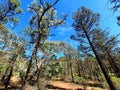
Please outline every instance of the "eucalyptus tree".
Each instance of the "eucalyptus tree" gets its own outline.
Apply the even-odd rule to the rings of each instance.
[[[77,50],[75,54],[75,64],[76,62],[78,75],[80,77],[83,75],[80,73],[84,72],[83,67],[84,66],[83,63],[81,56],[79,51]]]
[[[46,2],[43,0],[34,0],[31,5],[28,6],[29,11],[34,13],[33,14],[33,15],[30,20],[30,25],[33,31],[31,34],[31,38],[34,38],[35,36],[36,40],[32,43],[36,44],[34,46],[34,50],[33,50],[31,59],[30,59],[28,67],[26,72],[26,76],[25,77],[22,86],[23,84],[23,88],[24,86],[27,81],[27,79],[29,75],[30,70],[32,63],[33,59],[36,60],[36,67],[38,68],[37,62],[38,64],[37,56],[37,52],[40,45],[44,43],[44,39],[45,40],[48,35],[49,37],[49,31],[50,27],[55,26],[56,26],[63,23],[65,19],[66,16],[64,16],[63,20],[58,19],[56,15],[56,11],[54,7],[58,2],[60,0],[56,0],[52,2],[54,3]]]
[[[73,23],[73,27],[74,27],[77,34],[76,35],[72,35],[71,38],[79,42],[80,42],[80,47],[79,47],[82,51],[88,49],[86,50],[90,50],[95,57],[98,62],[98,64],[99,64],[102,71],[109,86],[111,90],[117,90],[111,79],[106,70],[102,62],[98,52],[97,51],[94,45],[94,43],[92,43],[91,36],[92,31],[96,28],[99,28],[99,23],[100,15],[96,13],[94,13],[90,10],[84,7],[80,7],[82,8],[79,8],[77,12],[74,13],[73,18],[74,22]],[[84,47],[85,44],[83,45],[82,41],[86,43],[88,43],[86,44],[90,46],[88,47],[89,46],[85,47],[87,46]]]
[[[11,21],[15,18],[16,18],[18,14],[22,13],[23,11],[20,7],[20,1],[18,0],[0,0],[0,23],[5,23],[9,21]]]
[[[98,82],[96,81],[100,82],[103,82],[104,81],[103,76],[101,72],[101,70],[98,64],[98,63],[94,57],[87,55],[86,56],[86,57],[84,61],[83,60],[84,63],[83,64],[85,69],[84,70],[86,71],[84,75],[83,76],[87,77],[85,78]]]
[[[120,69],[119,68],[116,64],[116,61],[113,57],[112,52],[114,52],[114,50],[118,44],[119,43],[119,39],[118,41],[117,39],[119,35],[119,34],[115,36],[110,36],[109,32],[105,30],[101,31],[103,30],[97,29],[99,30],[94,30],[94,32],[92,36],[92,43],[94,43],[94,46],[97,47],[96,49],[98,52],[99,53],[102,55],[102,54],[106,54],[106,57],[106,58],[114,71],[115,71],[116,76],[120,77],[119,72],[120,74]],[[105,58],[105,57],[104,57],[103,57],[100,59]]]
[[[65,69],[67,70],[64,69],[64,75],[67,75],[69,79],[69,75],[70,77],[72,82],[74,82],[74,76],[73,72],[74,74],[73,69],[73,62],[75,62],[74,59],[75,59],[76,51],[71,45],[65,42],[64,42],[62,43],[61,44],[62,48],[61,49],[63,50],[61,50],[64,55],[64,56],[66,60],[63,60],[64,66],[67,66],[63,68],[67,68]]]
[[[65,42],[56,41],[50,42],[52,41],[48,42],[43,43],[46,45],[42,45],[44,46],[40,49],[44,49],[43,50],[45,54],[43,54],[48,56],[50,54],[51,55],[55,54],[56,55],[62,54],[60,53],[64,54],[64,57],[66,57],[66,60],[59,61],[61,62],[64,69],[63,73],[64,71],[64,75],[68,75],[68,78],[70,76],[71,77],[71,81],[74,82],[74,77],[73,72],[74,74],[73,69],[73,62],[75,62],[74,59],[75,59],[76,51],[71,45]],[[67,66],[65,69],[66,64]]]
[[[23,11],[20,7],[20,1],[18,0],[0,0],[0,34],[1,32],[0,37],[0,39],[1,43],[0,41],[1,47],[1,49],[4,50],[5,48],[6,47],[7,47],[9,43],[8,39],[9,37],[9,33],[10,31],[6,28],[5,24],[8,23],[13,24],[11,23],[15,24],[19,22],[18,21],[17,15],[21,14]]]
[[[117,12],[119,10],[120,6],[120,1],[118,0],[109,0],[110,5],[112,6],[112,10],[115,12]],[[119,78],[120,74],[120,69],[118,67],[117,69],[116,67],[115,72],[119,72],[117,73],[116,74]],[[120,16],[117,16],[117,23],[119,27],[120,25]],[[110,56],[111,57],[111,61],[112,59],[111,63],[116,63],[112,60],[114,60],[113,57],[112,58],[109,53],[108,56]],[[114,50],[115,52],[117,51],[115,50]],[[118,54],[119,53],[115,54],[118,55]],[[117,68],[117,65],[116,66]]]
[[[19,21],[17,16],[22,13],[23,13],[23,11],[20,7],[20,1],[18,0],[0,0],[0,33],[1,33],[0,37],[2,41],[3,46],[2,44],[3,47],[2,48],[3,50],[5,46],[8,42],[9,41],[5,41],[7,40],[9,31],[4,24],[8,23],[16,25]]]
[[[15,63],[17,59],[21,52],[20,50],[24,50],[22,48],[23,48],[23,44],[22,40],[21,43],[17,43],[21,40],[17,38],[19,37],[14,33],[14,35],[12,31],[10,32],[2,23],[4,22],[0,22],[1,30],[1,36],[0,34],[1,42],[1,47],[3,48],[1,48],[4,52],[5,54],[3,56],[3,59],[5,59],[4,57],[7,57],[7,60],[5,61],[5,65],[7,63],[8,65],[5,71],[2,76],[1,81],[5,86],[5,88],[6,90],[9,84],[10,79],[13,73],[13,70],[15,66]],[[11,20],[14,26],[12,29],[14,29],[17,24],[19,23],[18,19],[13,17],[12,15],[11,18],[8,19],[11,19],[10,22]],[[8,16],[6,15],[3,19],[3,20],[0,21],[4,21],[4,19],[5,18]],[[22,44],[22,47],[21,46]]]
[[[21,46],[19,46],[17,40],[18,40],[16,35],[15,34],[11,34],[9,30],[6,28],[4,24],[8,23],[13,24],[16,26],[19,21],[17,17],[19,14],[23,12],[21,8],[20,7],[20,1],[18,0],[0,0],[0,33],[1,33],[0,37],[1,43],[0,41],[1,46],[1,50],[3,50],[5,54],[4,55],[2,58],[5,59],[5,57],[7,58],[5,62],[5,64],[8,63],[8,65],[1,79],[2,83],[6,86],[5,87],[6,90],[9,84],[10,79],[13,73],[13,71],[15,64],[16,61],[18,56],[20,56],[17,54],[21,53],[19,51],[24,49],[21,49]],[[9,62],[6,62],[7,61]]]
[[[113,52],[113,57],[116,61],[118,67],[120,64],[120,58],[119,60],[120,54],[120,47],[116,47]]]
[[[42,57],[46,58],[44,62],[44,65],[47,67],[49,67],[50,64],[50,68],[53,70],[53,74],[52,71],[50,74],[54,76],[58,76],[61,74],[62,74],[63,68],[62,66],[61,68],[61,61],[60,63],[57,59],[57,55],[61,54],[62,52],[63,54],[64,48],[63,49],[64,42],[56,41],[46,41],[42,47],[41,48],[44,54],[44,56]],[[54,71],[53,69],[54,66]],[[49,71],[51,71],[50,69]],[[56,72],[56,75],[55,74]]]
[[[38,68],[36,68],[36,69],[32,75],[28,80],[32,80],[30,79],[34,80],[33,79],[36,81],[34,78],[35,78],[35,76],[39,77],[41,73],[38,74],[37,71],[41,71],[42,67],[44,67],[45,64],[46,66],[49,65],[50,62],[54,62],[56,59],[56,55],[60,53],[61,51],[62,53],[62,48],[61,43],[63,42],[55,41],[45,41],[44,44],[41,45],[39,50],[38,51],[38,55],[39,53],[38,57],[41,59],[38,59],[37,66],[38,64]]]
[[[2,41],[2,49],[4,49],[6,44],[9,42],[7,40],[9,31],[4,24],[8,23],[12,24],[13,22],[14,25],[19,22],[17,15],[21,14],[23,11],[20,7],[20,1],[18,0],[0,0],[0,33],[1,33],[0,37]]]
[[[5,88],[6,90],[9,84],[10,79],[13,73],[15,66],[15,62],[17,61],[18,57],[23,57],[25,53],[24,42],[14,34],[9,34],[8,38],[6,39],[9,41],[8,46],[7,44],[5,48],[7,49],[5,50],[6,54],[5,57],[7,55],[8,60],[9,58],[8,62],[8,65],[4,73],[3,74],[1,81],[2,81],[5,86]]]

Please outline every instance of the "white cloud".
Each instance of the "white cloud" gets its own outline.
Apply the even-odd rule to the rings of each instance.
[[[74,28],[70,27],[59,27],[58,30],[58,34],[63,36],[64,35],[68,32],[69,32]]]

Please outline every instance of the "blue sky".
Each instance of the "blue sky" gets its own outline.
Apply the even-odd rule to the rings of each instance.
[[[59,27],[54,30],[52,30],[52,34],[53,33],[57,36],[51,37],[49,37],[49,40],[55,40],[66,41],[70,43],[71,44],[76,46],[76,42],[72,40],[69,39],[71,38],[69,38],[71,34],[74,34],[74,30],[71,26],[73,21],[72,22],[72,18],[73,12],[76,12],[79,7],[84,6],[90,9],[94,12],[99,13],[101,16],[100,23],[100,27],[103,29],[109,28],[110,31],[112,35],[120,33],[119,31],[120,27],[117,24],[116,16],[120,15],[120,13],[118,12],[113,13],[110,9],[110,5],[108,4],[108,0],[60,0],[58,4],[55,7],[58,11],[57,10],[58,14],[59,17],[61,13],[65,13],[68,14],[66,22],[66,25]],[[16,32],[20,31],[20,30],[29,25],[29,19],[31,14],[27,11],[27,5],[31,3],[34,0],[21,0],[21,7],[23,8],[24,12],[24,14],[20,16],[20,19],[21,21],[19,25],[16,29]]]

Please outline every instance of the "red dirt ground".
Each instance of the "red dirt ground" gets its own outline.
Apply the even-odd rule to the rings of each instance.
[[[60,88],[64,88],[64,90],[81,90],[79,89],[83,90],[108,90],[110,89],[106,89],[94,87],[86,86],[87,87],[84,86],[72,83],[67,83],[63,81],[49,81],[49,84],[56,87]],[[87,89],[85,89],[85,88],[86,88]]]

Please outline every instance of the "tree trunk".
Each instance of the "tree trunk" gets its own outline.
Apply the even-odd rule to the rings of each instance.
[[[79,61],[76,59],[75,58],[77,67],[78,75],[80,78],[81,76],[80,70],[81,72],[80,67],[81,66]]]
[[[85,29],[84,32],[89,43],[92,49],[93,53],[94,53],[99,65],[100,65],[100,67],[102,71],[107,82],[111,90],[117,90],[117,89],[113,83],[110,77],[106,71],[104,66],[100,59],[99,54],[98,56],[97,52],[94,47]]]
[[[28,77],[32,64],[32,60],[30,60],[26,73],[25,77],[23,79],[21,87],[21,90],[24,90],[27,82]]]
[[[71,75],[72,82],[74,82],[74,78],[73,74],[72,63],[70,61],[70,65]]]
[[[62,68],[63,66],[62,75],[63,75],[62,79],[65,80],[66,74],[65,70],[66,72],[65,64],[66,62],[62,61]]]
[[[7,90],[9,83],[10,80],[12,75],[13,69],[13,67],[11,67],[10,70],[10,72],[5,83],[5,85],[4,90]]]
[[[81,77],[80,66],[77,66],[78,72],[78,76]]]
[[[119,67],[118,67],[113,59],[109,53],[107,51],[108,57],[109,62],[114,70],[117,77],[120,78],[120,71]]]
[[[69,67],[70,61],[69,63],[69,59],[68,57],[67,64],[67,75],[69,79]]]
[[[9,75],[7,77],[7,81],[6,79],[4,90],[7,90],[7,88],[9,84],[13,71],[15,63],[17,59],[18,55],[13,55],[11,64],[10,69]]]
[[[9,67],[8,66],[1,78],[1,82],[4,83],[5,79],[6,76],[8,71],[9,71]]]

